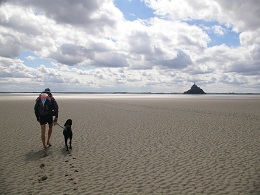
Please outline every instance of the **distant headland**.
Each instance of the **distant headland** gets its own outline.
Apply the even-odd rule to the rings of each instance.
[[[206,94],[203,90],[194,83],[190,90],[184,92],[184,94]]]

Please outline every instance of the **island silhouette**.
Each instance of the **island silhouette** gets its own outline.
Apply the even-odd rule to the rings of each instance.
[[[184,92],[184,94],[206,94],[203,90],[194,83],[191,88],[190,90]]]

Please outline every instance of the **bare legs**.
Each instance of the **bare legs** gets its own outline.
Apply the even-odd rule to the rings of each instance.
[[[46,125],[41,125],[41,131],[42,131],[41,135],[43,146],[46,150],[47,146],[45,144],[45,137]],[[52,126],[54,125],[50,124],[49,123],[48,137],[47,141],[47,145],[51,146],[50,142],[50,138],[52,133]]]
[[[52,129],[53,125],[51,124],[49,125],[48,136],[47,145],[51,146],[50,142],[50,138],[52,133]]]

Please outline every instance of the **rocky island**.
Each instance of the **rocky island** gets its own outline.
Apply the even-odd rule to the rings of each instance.
[[[206,94],[203,90],[194,83],[190,90],[184,92],[184,94]]]

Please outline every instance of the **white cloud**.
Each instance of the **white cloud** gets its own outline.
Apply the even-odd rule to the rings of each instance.
[[[260,1],[256,0],[246,0],[248,1],[240,0],[228,0],[230,1],[222,0],[215,0],[216,4],[217,2],[221,9],[220,15],[218,17],[221,22],[227,23],[232,25],[236,29],[240,32],[243,31],[248,30],[252,31],[257,30],[260,26],[260,20],[259,22],[260,14]]]
[[[26,66],[23,64],[21,60],[17,59],[12,59],[8,58],[0,57],[0,72],[1,78],[33,78],[37,75],[34,74],[36,73],[34,69]]]
[[[165,1],[162,3],[161,1],[153,0],[144,0],[151,8],[155,10],[155,13],[161,16],[167,17],[175,19],[182,19],[186,20],[193,19],[200,19],[208,21],[209,20],[216,21],[233,26],[240,32],[248,29],[255,30],[259,28],[260,24],[259,17],[260,19],[260,2],[257,0],[246,0],[248,1],[240,0],[228,0],[230,1],[222,0],[214,0],[210,1],[206,0],[192,0],[194,1],[186,0]]]
[[[27,56],[26,59],[30,61],[34,61],[36,59],[35,56]]]
[[[216,25],[212,27],[213,30],[216,35],[223,36],[226,32],[226,30],[220,26],[218,25]]]
[[[252,45],[258,45],[259,47],[260,43],[260,35],[259,37],[260,32],[260,27],[255,31],[246,31],[241,33],[240,36],[240,42],[242,46],[246,47]]]

